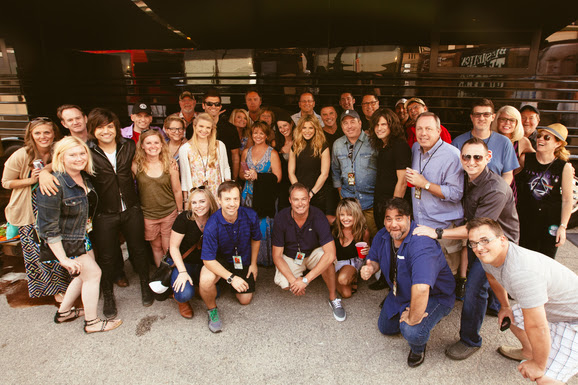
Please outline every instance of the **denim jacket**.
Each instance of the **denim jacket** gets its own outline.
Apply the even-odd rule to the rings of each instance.
[[[362,131],[358,139],[354,144],[351,159],[349,156],[349,148],[351,144],[345,135],[335,140],[333,147],[331,167],[333,179],[333,187],[340,188],[342,197],[357,198],[359,201],[363,210],[371,209],[373,207],[375,184],[377,168],[377,153],[371,146],[368,136]],[[351,171],[355,174],[355,186],[350,186],[348,182],[348,175]]]
[[[37,194],[38,215],[37,222],[40,237],[46,240],[49,245],[63,240],[74,241],[83,240],[86,235],[86,226],[89,215],[89,201],[84,189],[80,186],[66,173],[54,172],[53,175],[59,180],[58,192],[54,195],[49,196],[41,193]],[[87,175],[83,173],[84,182],[91,193],[96,193]]]

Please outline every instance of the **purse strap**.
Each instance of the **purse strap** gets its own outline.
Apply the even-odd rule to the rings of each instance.
[[[193,250],[197,245],[198,244],[195,244],[190,248],[183,254],[182,255],[182,259],[184,260]]]

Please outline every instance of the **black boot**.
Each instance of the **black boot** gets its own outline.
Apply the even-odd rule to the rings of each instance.
[[[113,290],[112,284],[108,285],[103,285],[103,294],[104,302],[103,311],[104,315],[107,319],[111,319],[117,316],[117,310]]]
[[[149,282],[148,278],[144,278],[142,275],[140,280],[141,288],[142,302],[143,306],[148,307],[152,305],[154,301],[154,298],[153,293],[149,286]]]

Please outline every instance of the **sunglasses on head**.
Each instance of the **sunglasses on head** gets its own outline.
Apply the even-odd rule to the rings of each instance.
[[[205,190],[206,186],[204,185],[200,185],[202,186],[195,187],[190,190],[190,194],[191,193],[197,190]]]
[[[222,105],[221,102],[212,102],[209,101],[205,102],[205,105],[209,107],[215,106],[216,107],[220,107]]]
[[[43,122],[52,122],[52,120],[50,118],[46,117],[38,117],[34,119],[30,122],[42,121]]]
[[[461,157],[463,161],[468,162],[473,158],[476,161],[474,162],[479,162],[483,160],[484,156],[482,155],[478,155],[462,154]]]

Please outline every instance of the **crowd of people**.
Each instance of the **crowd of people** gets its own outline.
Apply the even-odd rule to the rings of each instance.
[[[306,295],[308,285],[320,276],[328,289],[328,304],[336,321],[345,321],[347,315],[341,300],[357,293],[358,279],[371,280],[373,289],[390,288],[376,324],[384,335],[402,334],[411,346],[407,364],[412,367],[422,364],[431,331],[452,310],[456,297],[464,301],[461,319],[460,340],[446,349],[446,356],[461,361],[481,347],[480,327],[487,313],[510,325],[524,348],[500,347],[503,356],[522,361],[520,372],[529,379],[565,381],[578,371],[577,359],[556,365],[556,354],[578,354],[574,347],[564,353],[536,330],[555,326],[564,329],[564,338],[578,345],[578,278],[554,260],[558,247],[564,244],[572,205],[573,169],[566,149],[568,130],[559,123],[539,127],[540,111],[532,105],[502,107],[497,112],[489,99],[475,100],[470,113],[472,130],[453,138],[421,98],[400,99],[392,109],[380,107],[377,94],[362,95],[361,110],[356,110],[354,95],[342,92],[338,106],[324,104],[317,115],[314,93],[302,92],[296,114],[262,105],[262,95],[255,89],[245,93],[246,108],[236,108],[226,117],[219,91],[210,88],[202,97],[202,112],[196,111],[196,96],[188,90],[179,95],[180,112],[166,117],[163,128],[152,126],[151,106],[141,100],[131,108],[131,126],[122,128],[116,114],[104,108],[94,108],[87,116],[78,105],[62,105],[56,114],[70,135],[61,140],[60,128],[48,118],[33,119],[27,126],[24,145],[7,160],[1,185],[13,191],[5,218],[19,229],[31,297],[53,295],[61,302],[53,321],[60,323],[83,317],[85,333],[108,331],[120,326],[113,286],[127,286],[120,236],[126,241],[129,260],[139,277],[143,307],[168,298],[150,290],[150,266],[170,266],[170,290],[182,317],[193,318],[192,298],[198,294],[207,308],[208,328],[217,334],[223,327],[216,302],[223,285],[228,283],[241,306],[252,303],[260,266],[276,266],[274,283],[296,296]],[[97,316],[98,293],[102,292],[104,320]],[[507,291],[519,302],[510,309]],[[80,294],[84,308],[73,307]],[[539,266],[546,266],[550,274],[544,275]]]

